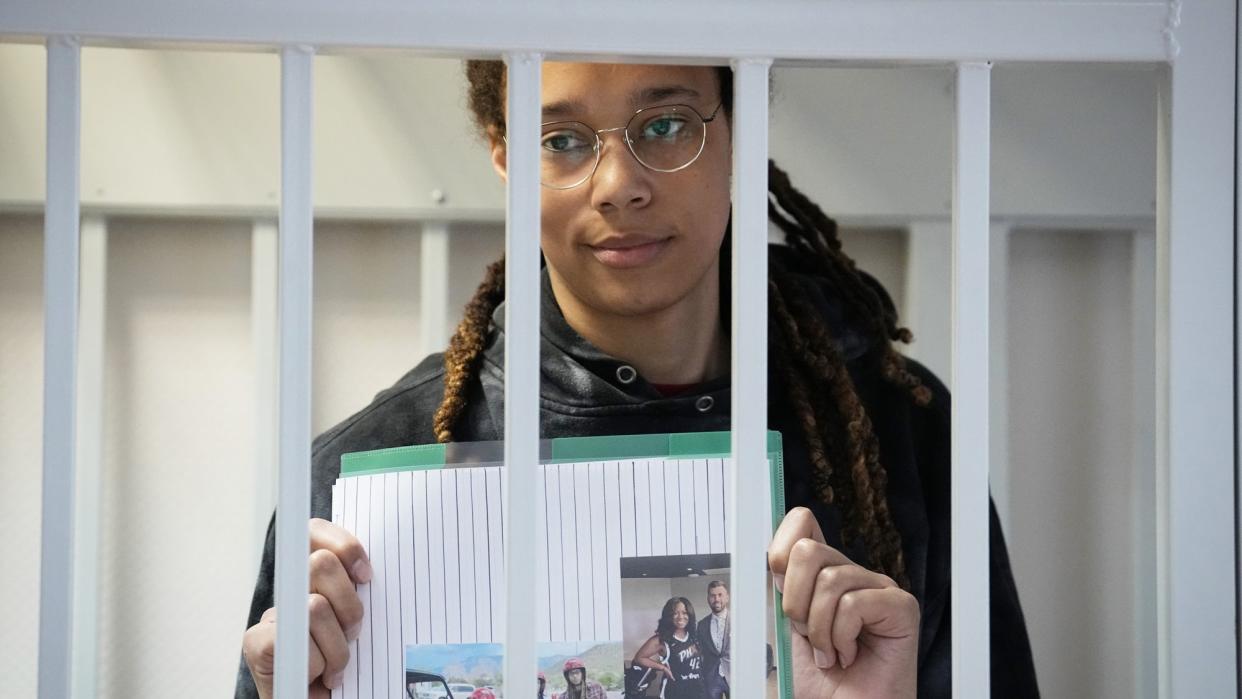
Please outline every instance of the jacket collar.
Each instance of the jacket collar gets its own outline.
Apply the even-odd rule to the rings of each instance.
[[[546,268],[541,274],[541,396],[544,402],[582,409],[598,406],[608,408],[622,405],[647,406],[655,402],[692,403],[701,396],[723,394],[726,400],[731,379],[728,375],[705,382],[697,390],[667,399],[622,360],[607,354],[584,339],[566,321],[553,292]],[[863,356],[870,347],[870,340],[863,332],[849,324],[839,303],[829,295],[822,280],[808,275],[795,274],[795,285],[821,313],[839,350],[847,361]],[[504,356],[505,305],[503,301],[493,312],[492,319],[495,331],[484,356],[492,371],[503,375]],[[787,248],[771,245],[770,254],[787,254]],[[868,276],[868,281],[891,303],[882,288]],[[727,302],[722,312],[727,312]]]

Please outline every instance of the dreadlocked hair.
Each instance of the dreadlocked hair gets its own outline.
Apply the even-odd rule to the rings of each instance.
[[[846,366],[846,359],[821,312],[808,300],[807,277],[814,277],[840,305],[850,326],[864,333],[868,349],[858,361],[877,363],[883,380],[903,390],[916,405],[926,406],[933,394],[910,370],[892,343],[912,341],[911,332],[898,324],[897,312],[885,294],[859,270],[842,248],[836,223],[792,184],[786,172],[769,162],[769,217],[785,234],[791,254],[769,256],[769,343],[772,349],[770,364],[790,401],[811,460],[813,488],[820,501],[837,507],[843,515],[842,539],[847,546],[859,540],[866,549],[869,567],[893,578],[902,588],[909,589],[901,538],[887,504],[887,472],[880,460],[879,443]],[[453,440],[453,427],[465,409],[467,386],[477,370],[491,327],[491,315],[504,297],[504,259],[490,265],[445,353],[445,393],[434,419],[435,435],[441,443]],[[467,61],[466,73],[469,82],[468,103],[481,130],[493,138],[504,133],[503,103],[505,68],[499,61]],[[722,88],[731,85],[731,69],[717,68]],[[731,89],[722,91],[727,111],[731,106]],[[722,264],[722,282],[727,282],[727,271]]]
[[[444,397],[433,418],[433,430],[439,443],[446,443],[453,440],[452,429],[466,405],[466,389],[478,366],[488,335],[492,313],[504,298],[505,262],[503,258],[488,266],[484,279],[465,308],[462,319],[450,340],[449,346],[444,355],[445,377]]]

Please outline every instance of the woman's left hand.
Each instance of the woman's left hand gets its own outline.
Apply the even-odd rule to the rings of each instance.
[[[915,697],[920,613],[917,600],[888,577],[854,564],[840,552],[827,545],[814,515],[807,508],[796,508],[786,514],[769,547],[768,560],[777,588],[783,592],[783,609],[793,626],[792,654],[795,697],[821,697],[837,699]]]

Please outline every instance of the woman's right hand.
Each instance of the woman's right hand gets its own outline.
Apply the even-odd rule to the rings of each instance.
[[[842,553],[827,545],[815,515],[801,506],[786,513],[770,545],[768,561],[777,587],[782,591],[782,606],[795,632],[791,637],[795,696],[829,696],[839,699],[916,697],[920,609],[917,600],[888,577],[855,564]]]
[[[330,697],[330,690],[342,684],[344,670],[349,658],[348,643],[356,638],[361,629],[364,610],[354,585],[370,582],[372,571],[367,555],[360,541],[346,530],[322,519],[311,519],[309,525],[310,542],[308,611],[309,615],[309,697]],[[272,697],[276,630],[276,610],[273,606],[264,613],[259,622],[246,631],[243,640],[243,653],[260,697],[267,699]]]

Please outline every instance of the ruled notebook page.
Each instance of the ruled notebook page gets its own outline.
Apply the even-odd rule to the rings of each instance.
[[[624,682],[641,682],[639,670],[629,667],[635,652],[654,632],[666,601],[681,597],[696,608],[698,621],[711,616],[705,588],[712,579],[728,583],[728,458],[635,460],[540,465],[537,535],[520,548],[538,558],[537,609],[540,664],[549,679],[548,696],[564,690],[563,662],[571,656],[589,662],[585,674],[611,697],[620,697]],[[459,699],[486,685],[503,698],[498,666],[504,632],[503,493],[501,467],[471,467],[391,472],[342,478],[333,487],[333,521],[357,535],[370,556],[374,573],[370,583],[356,586],[365,610],[362,633],[351,645],[344,686],[331,694],[338,699],[445,697],[441,682]],[[686,678],[704,675],[702,649],[690,649],[677,665]]]

